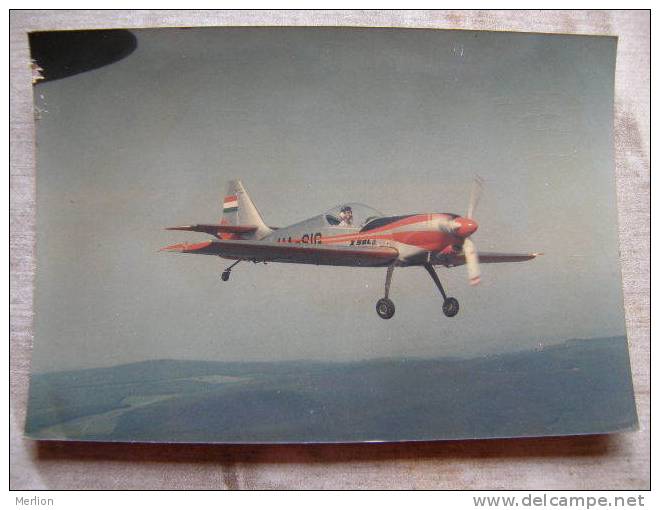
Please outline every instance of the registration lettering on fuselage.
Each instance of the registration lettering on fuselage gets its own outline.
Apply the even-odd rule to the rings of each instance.
[[[315,244],[322,244],[322,235],[319,231],[315,233],[307,233],[303,234],[300,240],[294,239],[290,236],[286,237],[278,237],[276,242],[285,243],[292,243]]]

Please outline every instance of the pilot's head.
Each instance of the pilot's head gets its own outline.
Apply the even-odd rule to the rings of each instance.
[[[347,223],[351,223],[352,221],[352,208],[349,206],[345,206],[341,209],[340,213],[340,217],[346,221]]]

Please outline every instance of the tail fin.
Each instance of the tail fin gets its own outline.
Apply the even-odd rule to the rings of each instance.
[[[228,182],[226,194],[223,203],[223,213],[221,221],[221,225],[236,226],[246,226],[257,227],[252,236],[253,238],[260,239],[273,232],[264,222],[261,215],[252,201],[240,180],[232,180]]]

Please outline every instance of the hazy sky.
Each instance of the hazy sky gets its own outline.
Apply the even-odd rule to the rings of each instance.
[[[139,43],[135,52],[115,64],[35,87],[35,101],[42,111],[38,126],[36,333],[33,369],[48,370],[108,365],[154,358],[229,360],[315,359],[346,360],[392,356],[476,355],[578,338],[624,334],[615,203],[612,132],[613,79],[616,48],[615,38],[428,30],[250,28],[135,31]],[[213,257],[158,253],[162,245],[208,238],[205,234],[163,231],[164,226],[218,221],[226,180],[240,177],[269,224],[285,226],[346,201],[364,202],[387,213],[466,212],[472,178],[479,173],[487,183],[476,216],[481,228],[472,238],[482,251],[542,251],[546,255],[529,263],[482,265],[482,286],[468,287],[465,267],[437,270],[449,293],[461,301],[461,311],[453,320],[442,315],[440,294],[422,267],[395,270],[391,294],[397,314],[389,321],[378,318],[374,304],[383,294],[385,269],[337,268],[282,264],[239,264],[226,284],[218,278],[227,261]]]

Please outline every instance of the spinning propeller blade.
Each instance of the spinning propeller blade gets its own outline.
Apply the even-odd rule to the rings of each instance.
[[[482,191],[484,182],[482,178],[477,175],[474,180],[471,192],[469,204],[467,213],[466,218],[473,218],[474,213],[479,201]]]
[[[480,274],[479,259],[476,247],[470,239],[465,239],[464,242],[463,247],[468,275],[470,285],[477,285],[480,281]]]
[[[465,256],[468,275],[470,285],[477,285],[480,281],[480,272],[478,252],[476,247],[470,239],[466,238],[463,244],[463,251]],[[466,217],[472,219],[481,196],[484,182],[482,178],[477,175],[474,180],[471,192],[468,209]]]

